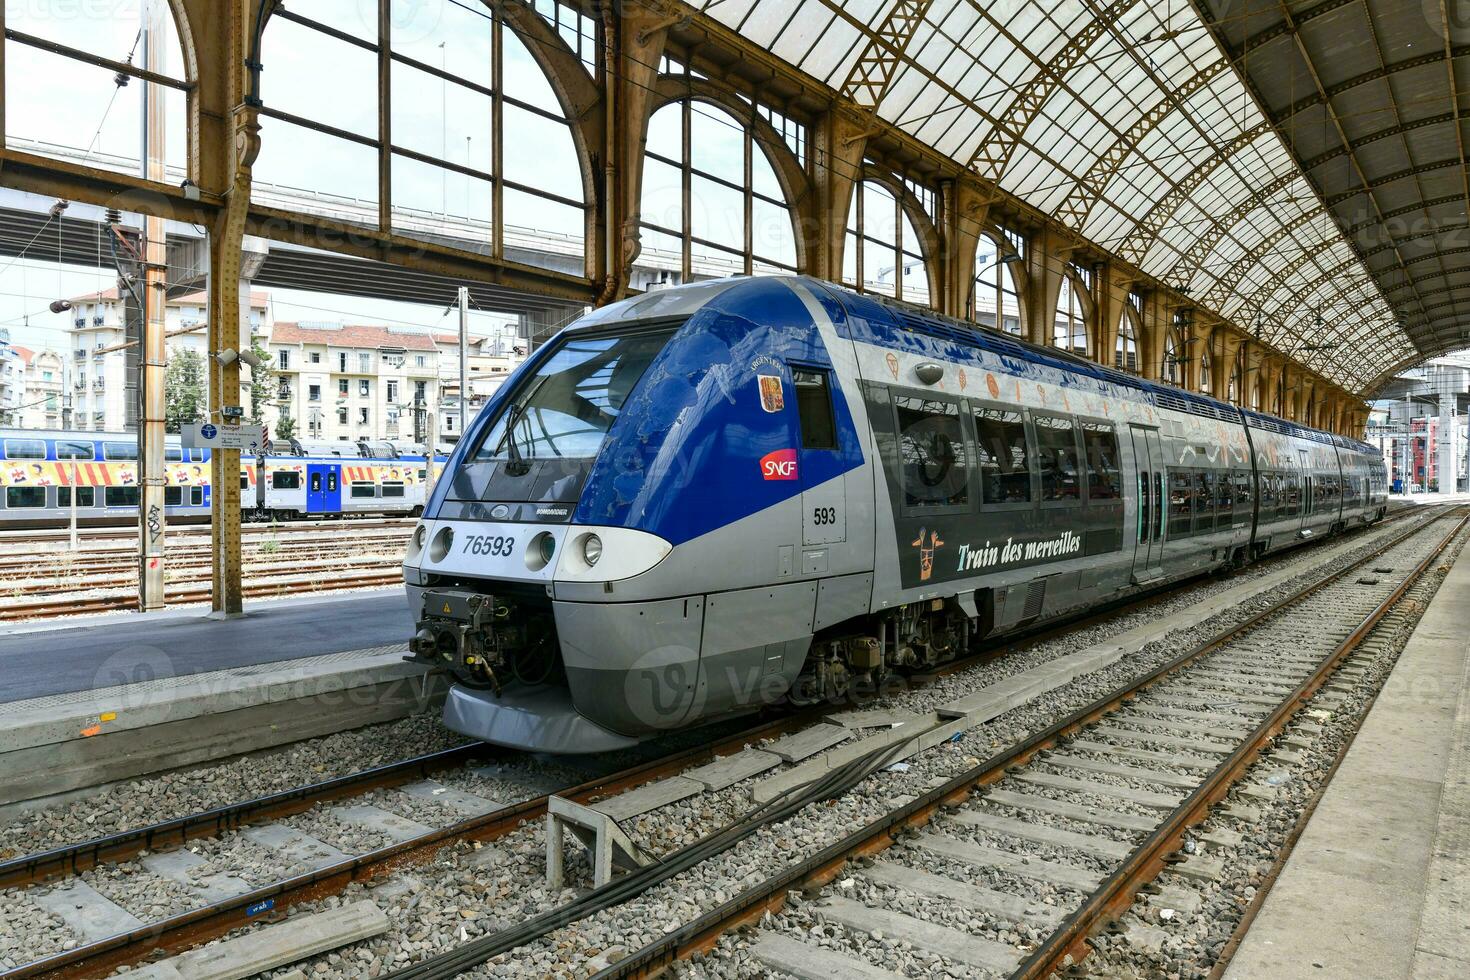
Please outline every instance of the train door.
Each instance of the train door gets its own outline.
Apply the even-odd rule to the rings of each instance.
[[[831,371],[791,365],[800,429],[797,472],[798,479],[811,470],[807,465],[816,455],[836,453],[838,446]],[[845,477],[827,480],[815,486],[802,482],[802,547],[839,543],[846,539],[846,522]]]
[[[339,467],[334,464],[307,464],[307,484],[306,505],[307,513],[329,513],[341,511],[341,493]]]
[[[1315,506],[1315,483],[1309,450],[1298,450],[1301,469],[1301,481],[1302,485],[1299,532],[1303,536],[1312,534],[1309,526]]]
[[[1164,485],[1166,470],[1161,442],[1157,428],[1130,425],[1135,465],[1135,541],[1132,582],[1137,585],[1163,577],[1162,560],[1165,498]]]

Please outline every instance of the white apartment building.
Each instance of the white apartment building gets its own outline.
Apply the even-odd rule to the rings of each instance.
[[[25,391],[24,376],[25,360],[22,353],[24,349],[11,345],[7,333],[0,340],[0,424],[14,425],[19,422],[19,415],[25,402]]]
[[[73,427],[85,430],[123,431],[128,428],[128,393],[134,380],[127,377],[129,363],[136,364],[125,344],[124,303],[116,287],[70,300],[73,308],[63,315],[72,319],[70,330],[74,339],[70,374],[73,398]],[[208,358],[207,296],[202,290],[167,300],[165,332],[168,350],[190,349]],[[251,291],[250,335],[262,344],[271,333],[269,293]],[[242,383],[241,404],[248,404],[247,386]]]
[[[38,351],[17,346],[24,367],[22,403],[14,421],[21,427],[29,429],[54,429],[66,427],[70,418],[66,396],[66,360],[60,352],[48,349]]]
[[[416,413],[422,409],[424,427],[439,401],[440,357],[434,340],[421,329],[386,326],[358,326],[326,322],[274,323],[269,347],[277,374],[278,395],[266,412],[274,434],[283,415],[295,419],[295,435],[302,439],[338,441],[377,439],[416,441],[428,432],[416,432]]]
[[[516,324],[507,322],[489,335],[470,337],[467,358],[467,379],[469,391],[466,420],[471,420],[483,405],[527,355],[527,341],[519,336]],[[440,396],[435,422],[439,443],[456,443],[460,436],[459,334],[436,334],[434,340],[439,352],[440,376]]]

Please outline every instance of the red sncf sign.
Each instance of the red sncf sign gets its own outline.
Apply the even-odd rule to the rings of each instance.
[[[764,480],[792,480],[797,479],[797,454],[795,449],[782,449],[771,452],[760,459],[760,465],[761,473]]]

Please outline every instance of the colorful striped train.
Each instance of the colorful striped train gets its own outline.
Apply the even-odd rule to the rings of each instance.
[[[424,447],[392,442],[302,442],[293,440],[259,456],[242,456],[239,473],[243,515],[246,520],[320,518],[360,515],[419,515],[430,485],[447,458],[440,454],[429,460]],[[136,438],[129,433],[0,429],[0,528],[65,526],[72,520],[74,491],[77,523],[88,526],[126,524],[136,520],[139,497]],[[212,510],[210,449],[182,447],[176,434],[165,438],[166,518],[173,523],[207,520]]]

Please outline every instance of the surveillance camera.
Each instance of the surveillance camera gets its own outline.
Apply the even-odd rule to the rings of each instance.
[[[200,200],[200,188],[191,180],[187,178],[181,182],[180,187],[186,199],[190,201],[196,201]]]
[[[50,311],[54,313],[61,313],[72,309],[72,303],[68,300],[56,300],[49,304]]]
[[[227,366],[239,359],[239,355],[234,349],[226,348],[219,351],[214,355],[217,362],[223,367]]]
[[[264,364],[264,360],[250,350],[242,350],[238,355],[238,360],[254,369],[259,369]]]

